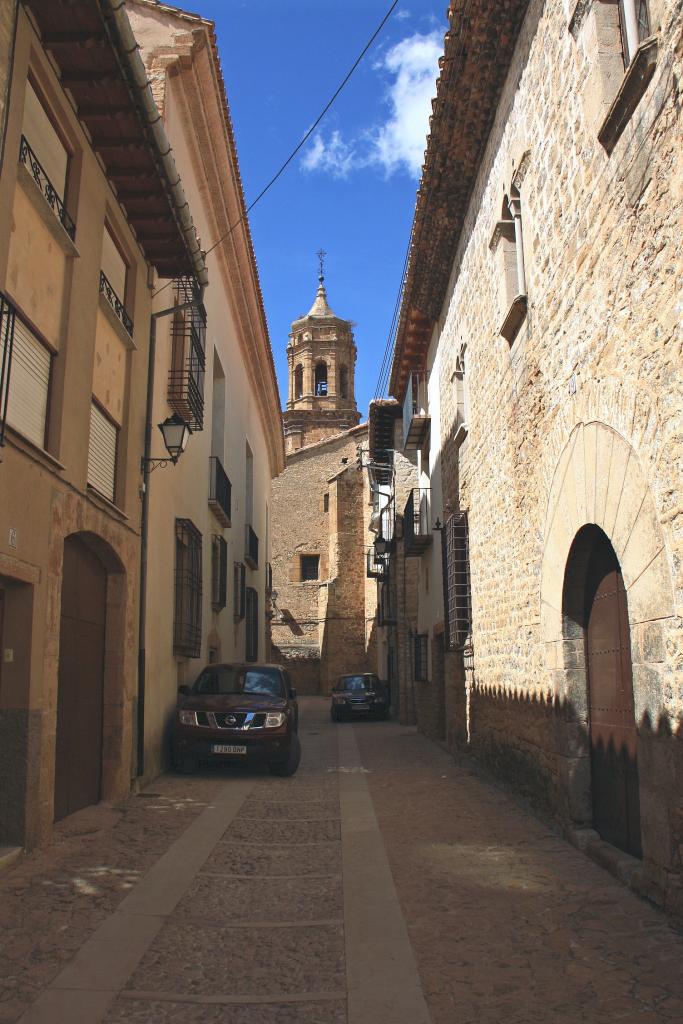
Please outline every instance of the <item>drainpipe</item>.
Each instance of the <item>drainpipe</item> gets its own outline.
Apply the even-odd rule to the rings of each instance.
[[[137,763],[136,774],[138,778],[144,774],[145,746],[146,646],[147,579],[149,510],[149,485],[152,431],[157,320],[185,309],[201,305],[205,288],[201,286],[196,300],[182,304],[169,307],[151,314],[149,343],[144,445],[141,464],[142,480],[142,502],[140,532],[141,541],[140,546],[139,633],[137,711]]]

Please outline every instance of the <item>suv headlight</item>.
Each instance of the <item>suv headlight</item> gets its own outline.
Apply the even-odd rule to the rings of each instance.
[[[190,726],[197,726],[197,716],[196,711],[180,709],[179,714],[179,718],[180,724]]]
[[[265,723],[265,728],[274,728],[282,726],[285,723],[287,716],[285,712],[273,712],[271,713],[267,713]]]

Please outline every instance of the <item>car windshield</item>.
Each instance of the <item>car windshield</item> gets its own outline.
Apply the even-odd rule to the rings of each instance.
[[[373,676],[357,675],[348,675],[340,678],[338,683],[334,689],[338,691],[363,692],[371,689],[377,685],[377,677]]]
[[[239,666],[222,665],[206,667],[201,673],[194,686],[194,693],[205,695],[250,694],[277,697],[284,697],[285,693],[281,674],[278,669],[265,667],[245,669]]]

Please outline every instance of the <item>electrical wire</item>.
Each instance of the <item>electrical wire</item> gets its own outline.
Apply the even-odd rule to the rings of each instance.
[[[217,241],[212,244],[205,254],[207,256],[229,237],[232,233],[245,219],[249,213],[266,194],[279,178],[316,129],[341,93],[388,20],[400,0],[393,1],[378,26],[336,90],[319,115],[297,145],[277,171],[256,197],[246,208],[240,216]],[[153,295],[158,294],[173,282],[169,281]]]

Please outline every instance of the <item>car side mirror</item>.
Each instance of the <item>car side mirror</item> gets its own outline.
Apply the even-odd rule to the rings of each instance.
[[[290,687],[290,698],[292,699],[296,699],[297,695],[297,691],[294,687]]]
[[[191,692],[191,688],[186,685],[182,685],[178,687],[178,693],[184,696],[189,696]]]

